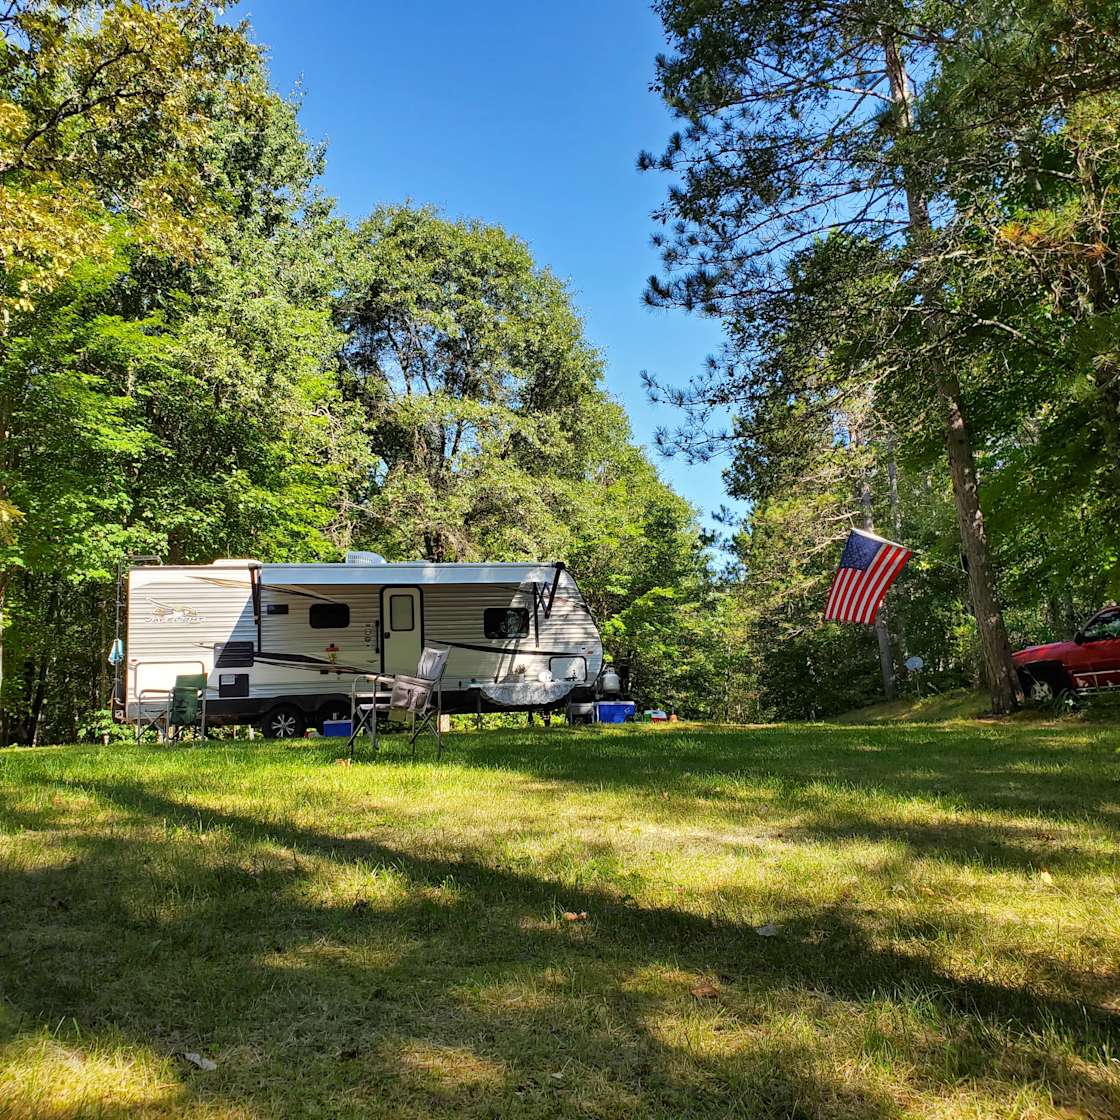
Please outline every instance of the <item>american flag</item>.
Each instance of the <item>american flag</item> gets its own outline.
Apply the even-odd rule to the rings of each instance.
[[[853,529],[846,543],[838,569],[833,579],[824,614],[825,620],[869,624],[873,623],[887,591],[913,553],[904,547],[862,530]]]

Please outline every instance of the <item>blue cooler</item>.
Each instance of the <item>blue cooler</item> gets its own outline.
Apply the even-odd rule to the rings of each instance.
[[[352,730],[351,720],[325,720],[322,724],[322,735],[325,737],[344,737],[349,738]]]
[[[601,723],[622,723],[635,718],[636,706],[634,701],[601,701],[596,704],[596,720]]]

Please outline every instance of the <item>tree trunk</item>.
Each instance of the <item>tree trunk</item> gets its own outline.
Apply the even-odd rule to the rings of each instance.
[[[963,551],[967,560],[970,596],[980,636],[984,666],[994,713],[1008,713],[1017,707],[1020,694],[1011,657],[1010,645],[995,591],[995,582],[981,506],[972,442],[963,407],[961,387],[957,373],[935,354],[933,371],[946,419],[945,439]],[[912,127],[910,84],[892,32],[883,28],[882,37],[892,99],[898,110],[898,128],[904,132]],[[927,238],[931,228],[927,203],[911,182],[904,182],[911,240],[921,241]],[[927,328],[935,338],[941,334],[942,317],[933,313]],[[936,289],[923,292],[928,307],[937,308],[940,294]]]
[[[985,675],[992,699],[993,711],[1001,715],[1017,708],[1018,687],[1009,641],[997,599],[988,543],[979,497],[978,481],[972,447],[961,400],[960,384],[954,372],[942,367],[937,388],[948,413],[946,442],[963,551],[967,562],[970,596],[980,636]]]
[[[29,709],[26,730],[26,740],[29,746],[33,747],[37,746],[45,700],[48,664],[48,659],[46,655],[40,658],[36,668],[29,660],[27,676],[29,697]]]
[[[1050,587],[1047,594],[1047,614],[1050,624],[1051,640],[1061,640],[1063,636],[1063,628],[1062,609],[1057,587]]]
[[[1068,583],[1063,586],[1062,603],[1064,627],[1059,637],[1067,640],[1072,638],[1079,627],[1079,622],[1075,609],[1071,590]]]
[[[874,625],[878,644],[880,664],[885,695],[888,700],[896,699],[896,690],[893,665],[893,654],[887,620],[887,611],[885,604],[880,606]]]
[[[894,699],[896,695],[893,661],[893,653],[891,647],[885,607],[881,606],[876,616],[874,627],[878,644],[880,664],[885,695],[888,700]],[[861,468],[860,477],[860,502],[862,509],[863,528],[869,532],[874,533],[873,502],[868,470],[866,465]],[[855,435],[854,441],[858,448],[860,439]]]
[[[898,492],[898,475],[893,433],[887,432],[887,459],[890,507],[893,539],[901,543],[903,536],[901,510]],[[904,664],[908,657],[906,630],[904,619],[901,613],[894,613],[894,620],[901,660]]]

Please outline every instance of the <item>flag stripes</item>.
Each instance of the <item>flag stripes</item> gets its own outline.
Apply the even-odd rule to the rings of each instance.
[[[828,620],[866,624],[873,623],[886,593],[912,555],[909,549],[861,530],[852,530],[844,549],[840,565],[833,579],[826,604],[824,618]]]

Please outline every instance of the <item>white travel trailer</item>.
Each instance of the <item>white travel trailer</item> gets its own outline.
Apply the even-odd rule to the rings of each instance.
[[[387,563],[372,554],[350,553],[345,563],[271,564],[248,560],[220,560],[208,566],[143,565],[127,569],[127,591],[122,593],[128,631],[118,660],[117,718],[132,721],[158,712],[180,677],[205,677],[208,724],[258,723],[269,738],[296,735],[326,719],[349,717],[351,686],[358,674],[415,672],[424,645],[450,649],[442,684],[443,711],[542,710],[589,698],[603,662],[599,631],[573,577],[561,563]]]

